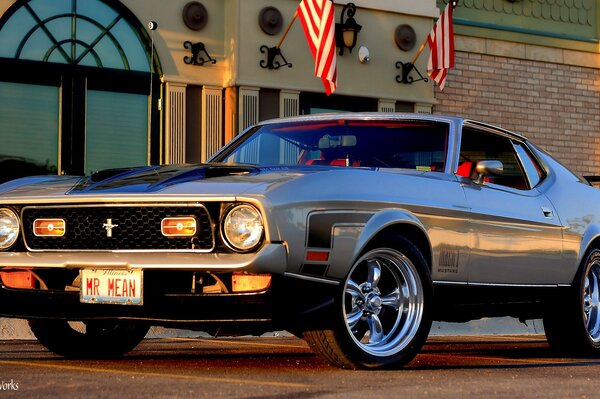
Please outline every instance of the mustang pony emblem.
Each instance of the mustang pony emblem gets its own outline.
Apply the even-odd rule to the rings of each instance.
[[[111,238],[112,236],[113,229],[119,226],[118,224],[113,224],[111,218],[109,218],[105,221],[107,222],[103,224],[103,228],[105,229],[107,233],[107,237]]]

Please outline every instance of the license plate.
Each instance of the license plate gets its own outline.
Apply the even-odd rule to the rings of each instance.
[[[80,302],[85,303],[108,304],[139,305],[143,304],[142,288],[143,276],[142,270],[122,270],[100,269],[82,269],[80,272],[81,281]]]

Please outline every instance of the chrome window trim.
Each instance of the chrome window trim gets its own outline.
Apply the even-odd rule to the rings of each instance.
[[[22,236],[24,245],[28,251],[37,253],[50,252],[62,252],[66,253],[75,252],[84,252],[91,253],[95,252],[118,253],[208,253],[213,252],[216,246],[215,235],[215,225],[209,212],[205,205],[199,203],[158,202],[154,203],[134,203],[86,204],[39,206],[26,206],[22,208],[19,216],[22,222],[24,212],[28,209],[50,209],[54,208],[58,209],[77,208],[127,207],[163,207],[172,206],[179,207],[202,208],[206,213],[209,222],[212,235],[212,245],[210,249],[200,249],[196,250],[192,249],[179,250],[157,249],[131,250],[83,250],[79,249],[75,250],[45,249],[32,249],[27,242],[24,230],[25,226],[22,226],[23,235]]]

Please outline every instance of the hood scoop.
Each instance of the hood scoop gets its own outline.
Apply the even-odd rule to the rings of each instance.
[[[257,174],[261,171],[254,166],[234,165],[202,164],[204,165],[177,165],[155,166],[132,168],[126,168],[103,170],[83,179],[71,190],[71,194],[99,192],[104,191],[115,193],[149,192],[158,191],[166,187],[187,182],[230,176]]]

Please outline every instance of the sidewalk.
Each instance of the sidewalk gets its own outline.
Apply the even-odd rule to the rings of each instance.
[[[503,318],[490,318],[473,321],[466,323],[445,323],[435,322],[432,327],[430,335],[506,335],[515,334],[519,335],[528,334],[543,334],[544,330],[541,320],[528,321],[527,326],[521,323],[516,319],[508,317]],[[28,327],[27,321],[0,318],[0,340],[27,339],[35,339]],[[174,329],[169,329],[161,327],[153,327],[148,334],[147,338],[195,337],[203,335],[203,332]]]

